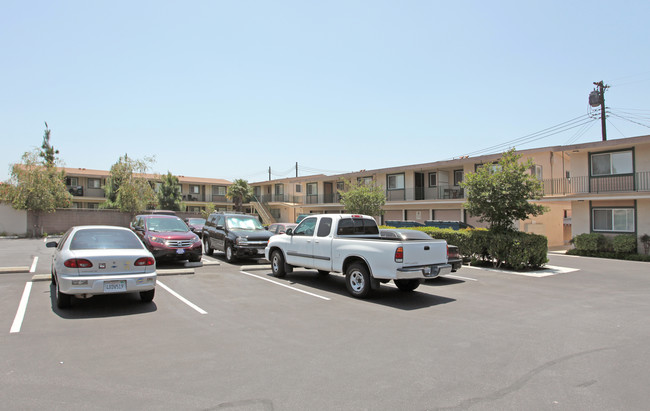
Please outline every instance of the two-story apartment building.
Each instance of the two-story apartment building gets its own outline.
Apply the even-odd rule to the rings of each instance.
[[[650,232],[650,135],[579,144],[538,148],[518,151],[524,161],[531,158],[535,166],[529,171],[543,181],[544,196],[539,202],[549,209],[544,215],[516,223],[521,231],[547,235],[550,247],[566,245],[573,236],[583,233],[596,232],[615,235],[624,233],[639,236]],[[255,197],[248,206],[250,211],[256,211],[263,216],[266,223],[272,221],[293,222],[300,214],[344,212],[339,193],[346,190],[346,181],[380,184],[384,189],[386,197],[383,216],[376,216],[381,223],[390,220],[452,220],[463,221],[478,227],[483,226],[476,217],[467,214],[463,206],[466,200],[466,194],[460,184],[468,173],[474,172],[483,165],[498,161],[500,154],[472,157],[333,175],[313,175],[251,183]],[[182,186],[183,200],[190,211],[199,211],[212,203],[217,210],[231,210],[234,204],[226,198],[227,187],[232,183],[222,179],[178,176]],[[96,208],[105,200],[103,188],[109,171],[74,168],[66,168],[67,185],[74,198],[74,208]],[[159,184],[160,176],[146,175],[155,184]]]
[[[550,246],[566,245],[572,237],[580,233],[599,232],[610,234],[625,233],[639,235],[650,232],[650,135],[574,145],[547,147],[518,151],[524,161],[531,158],[535,166],[529,171],[543,181],[545,195],[539,202],[549,209],[544,215],[517,223],[521,231],[547,235]],[[256,195],[277,221],[294,221],[299,214],[342,212],[343,207],[339,202],[339,191],[345,191],[345,180],[375,183],[384,187],[386,198],[383,215],[377,217],[382,223],[388,220],[458,220],[480,227],[478,219],[467,214],[463,207],[467,195],[460,185],[466,174],[476,171],[482,165],[498,161],[500,154],[388,168],[328,176],[318,175],[252,183]]]
[[[177,176],[181,185],[181,193],[188,212],[197,212],[206,208],[207,204],[213,203],[217,210],[232,209],[232,201],[226,198],[227,188],[233,183],[223,179]],[[110,171],[81,168],[64,168],[66,179],[66,185],[69,191],[73,196],[73,208],[98,208],[101,203],[105,201],[104,187],[107,179],[110,175]],[[154,174],[148,174],[144,176],[155,186],[160,185],[161,176]]]

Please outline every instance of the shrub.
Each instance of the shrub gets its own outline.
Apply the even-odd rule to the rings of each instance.
[[[602,234],[598,233],[585,233],[577,236],[573,238],[573,242],[577,250],[596,252],[601,251],[611,251],[610,240]]]
[[[463,258],[471,260],[471,265],[491,265],[495,267],[505,267],[520,270],[538,268],[542,266],[548,261],[547,256],[548,248],[546,236],[520,232],[494,233],[485,229],[465,229],[457,230],[432,227],[419,227],[411,229],[422,231],[436,239],[443,239],[449,244],[457,245],[459,252]]]
[[[637,249],[637,241],[635,235],[624,234],[626,235],[619,235],[613,238],[612,242],[613,250],[618,253],[622,253],[629,254],[636,253]]]

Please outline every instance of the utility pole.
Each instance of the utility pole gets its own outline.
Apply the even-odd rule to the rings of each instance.
[[[298,176],[298,162],[296,162],[295,167],[296,175],[296,179]]]
[[[268,170],[269,176],[269,180],[270,182],[272,178],[271,169],[270,165]]]
[[[606,123],[605,100],[604,96],[605,90],[610,87],[602,81],[592,83],[598,88],[591,92],[589,96],[589,102],[592,107],[600,106],[601,110],[601,120],[602,140],[605,141],[607,140],[606,133]]]

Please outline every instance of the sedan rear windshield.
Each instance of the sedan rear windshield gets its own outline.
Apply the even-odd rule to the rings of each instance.
[[[375,235],[379,233],[378,227],[375,221],[370,219],[358,218],[344,218],[339,221],[337,232],[337,235]]]
[[[71,240],[69,249],[74,250],[107,249],[142,249],[144,247],[139,238],[130,231],[107,229],[85,229],[76,232]]]

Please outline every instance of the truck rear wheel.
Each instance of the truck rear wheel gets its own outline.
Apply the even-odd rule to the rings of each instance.
[[[282,252],[278,250],[274,250],[271,255],[271,265],[272,271],[274,276],[280,278],[286,276],[285,263],[284,258]]]
[[[400,291],[409,292],[410,292],[416,289],[420,284],[421,283],[419,279],[406,279],[404,280],[394,280],[394,282],[397,287]]]
[[[371,283],[370,275],[366,266],[361,263],[353,263],[348,268],[346,272],[346,286],[349,292],[353,297],[360,298],[364,298],[368,297],[371,291]]]

